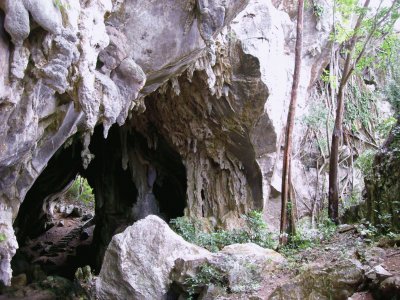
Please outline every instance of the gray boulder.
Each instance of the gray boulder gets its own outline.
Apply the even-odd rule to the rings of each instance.
[[[191,259],[202,258],[211,256],[211,253],[204,249],[189,243],[184,240],[170,229],[167,223],[155,216],[151,215],[129,227],[123,232],[114,236],[105,254],[103,265],[99,275],[96,281],[96,292],[99,299],[165,299],[170,283],[169,275],[174,266],[175,260],[179,257],[187,259]]]

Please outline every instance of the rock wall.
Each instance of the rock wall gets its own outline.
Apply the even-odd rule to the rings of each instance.
[[[367,193],[367,199],[364,208],[367,219],[382,232],[398,231],[400,228],[400,219],[399,215],[400,209],[399,193],[400,187],[398,177],[400,174],[400,139],[400,115],[396,124],[393,128],[388,138],[383,146],[376,155],[373,164],[373,168],[366,178],[365,182]]]
[[[124,124],[128,111],[138,103],[137,99],[155,89],[171,76],[194,60],[207,48],[211,58],[214,52],[212,39],[248,2],[244,0],[214,1],[211,5],[206,1],[168,1],[167,6],[157,1],[126,1],[97,0],[81,1],[77,0],[45,2],[33,0],[17,1],[7,0],[1,2],[0,61],[4,71],[1,76],[0,97],[1,104],[0,153],[0,197],[3,210],[11,217],[2,219],[5,227],[6,239],[10,243],[1,257],[1,280],[8,284],[10,279],[9,260],[15,251],[15,239],[11,227],[21,202],[54,153],[73,135],[79,131],[82,135],[84,148],[82,152],[83,166],[87,167],[93,157],[88,150],[90,135],[97,124],[103,123],[105,138],[112,123]],[[146,77],[150,78],[145,88]]]

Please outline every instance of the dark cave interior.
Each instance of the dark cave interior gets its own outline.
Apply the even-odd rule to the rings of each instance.
[[[16,218],[14,226],[20,247],[13,259],[12,264],[14,276],[25,272],[29,279],[38,267],[34,267],[37,263],[45,273],[59,275],[73,279],[75,269],[89,264],[95,273],[99,273],[104,252],[112,237],[139,219],[133,209],[138,200],[140,192],[150,188],[136,185],[144,180],[135,180],[134,176],[148,178],[149,174],[142,174],[149,168],[146,164],[151,165],[157,175],[150,191],[156,199],[159,215],[166,221],[183,215],[186,204],[186,171],[180,156],[161,136],[157,137],[157,147],[150,148],[144,136],[123,126],[114,125],[110,130],[106,140],[103,136],[103,127],[98,125],[92,137],[89,148],[94,157],[86,170],[82,168],[81,153],[83,148],[80,136],[75,136],[70,144],[58,150],[28,192]],[[93,217],[90,221],[86,216],[64,220],[62,225],[56,222],[52,213],[53,204],[59,202],[78,174],[87,180],[93,190],[95,201]],[[37,243],[42,237],[50,234],[61,226],[67,236],[57,240]],[[123,152],[141,156],[141,161],[128,159],[127,169],[123,169]],[[91,236],[82,240],[82,231]],[[140,218],[146,215],[146,211],[139,214]],[[64,259],[56,261],[60,254]],[[72,238],[72,231],[76,236]],[[31,254],[36,251],[36,256]],[[58,247],[63,242],[62,246]]]

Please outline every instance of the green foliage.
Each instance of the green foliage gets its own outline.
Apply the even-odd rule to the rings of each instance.
[[[312,9],[313,14],[318,18],[320,18],[324,12],[324,7],[316,1],[314,0],[306,0],[304,4],[304,8],[307,9],[305,10]]]
[[[370,178],[373,174],[373,164],[376,153],[376,150],[366,150],[356,159],[355,164],[356,167],[361,170],[365,178]]]
[[[346,104],[345,117],[344,115],[345,122],[349,128],[356,132],[357,132],[363,127],[368,129],[369,125],[375,121],[374,115],[371,112],[376,101],[372,93],[368,92],[363,92],[359,90],[357,86],[352,86],[351,92],[353,97],[352,97],[351,101],[347,101]]]
[[[368,222],[363,222],[365,223],[355,225],[355,226],[357,230],[360,235],[370,239],[375,238],[378,234],[378,228],[374,226],[370,223]]]
[[[225,230],[220,230],[208,233],[203,231],[201,223],[199,221],[190,219],[186,217],[179,217],[170,221],[170,225],[172,229],[186,240],[214,252],[218,251],[224,247],[231,244],[252,242],[262,247],[273,248],[273,243],[272,234],[269,232],[267,226],[263,220],[261,212],[253,211],[246,215],[242,216],[246,223],[246,227],[236,230],[229,231]]]
[[[201,289],[212,284],[212,285],[222,287],[225,285],[227,280],[222,272],[213,266],[207,263],[200,266],[199,270],[194,277],[190,277],[186,279],[184,283],[187,287],[189,295],[189,299],[191,299],[197,294],[201,291]]]
[[[346,195],[344,199],[343,200],[343,209],[346,210],[360,203],[361,201],[362,196],[362,192],[358,188],[354,187],[350,194]]]
[[[334,88],[338,87],[337,86],[337,77],[335,75],[331,75],[329,71],[329,70],[324,69],[322,74],[321,75],[321,80],[326,83],[328,83]]]
[[[337,226],[326,216],[324,216],[317,226],[317,229],[311,229],[308,223],[298,223],[296,235],[290,237],[289,242],[285,247],[280,250],[285,254],[289,255],[293,253],[293,250],[300,250],[314,247],[320,244],[324,240],[328,240],[335,234]]]
[[[78,200],[87,204],[93,203],[95,199],[94,196],[93,191],[86,179],[78,175],[69,189],[68,188],[67,195],[69,197]]]
[[[303,124],[309,127],[314,130],[317,130],[324,127],[326,122],[326,120],[328,113],[328,109],[324,103],[313,103],[312,109],[309,110],[308,114],[303,117]]]
[[[314,4],[313,7],[313,11],[316,17],[317,16],[319,18],[321,17],[324,12],[324,9],[322,5],[318,4]]]
[[[0,233],[0,242],[2,242],[6,240],[6,235],[4,233]]]
[[[262,212],[258,211],[252,211],[247,215],[243,215],[242,217],[246,221],[247,225],[247,229],[241,232],[242,237],[244,238],[245,242],[252,242],[262,247],[268,248],[272,248],[273,243],[272,234],[268,230],[267,225],[263,219]]]
[[[399,78],[396,78],[392,80],[385,86],[384,93],[388,102],[390,103],[395,111],[396,115],[400,113],[400,75]]]
[[[377,126],[377,130],[381,139],[386,139],[388,136],[393,127],[395,126],[397,122],[396,118],[392,117],[390,117],[385,119]]]

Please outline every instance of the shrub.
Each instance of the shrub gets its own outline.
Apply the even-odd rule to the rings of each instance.
[[[336,226],[326,215],[320,221],[317,228],[315,229],[310,228],[309,224],[305,223],[298,223],[296,235],[290,237],[289,243],[280,251],[286,254],[291,253],[293,249],[301,250],[313,247],[319,244],[324,240],[329,240],[333,236],[336,231]]]
[[[273,242],[272,235],[268,230],[266,223],[263,221],[261,212],[253,211],[246,215],[242,216],[246,223],[246,227],[236,230],[229,231],[225,230],[220,230],[208,233],[203,231],[200,221],[190,219],[187,217],[179,217],[170,221],[170,225],[173,230],[180,235],[187,241],[205,248],[212,252],[216,252],[228,245],[238,243],[244,243],[251,242],[257,244],[262,247],[273,248]]]
[[[197,294],[201,291],[201,289],[212,284],[216,286],[223,287],[226,285],[226,279],[223,273],[215,267],[207,263],[200,266],[199,270],[194,277],[190,277],[186,279],[184,283],[187,287],[187,291],[189,295],[189,299],[191,299]]]
[[[372,176],[373,172],[373,167],[374,159],[376,154],[376,150],[366,150],[359,156],[355,162],[355,166],[360,169],[364,176],[364,177],[369,178]]]

